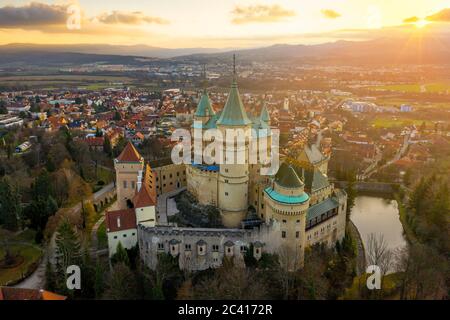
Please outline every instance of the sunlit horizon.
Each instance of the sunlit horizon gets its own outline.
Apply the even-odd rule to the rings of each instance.
[[[256,0],[211,2],[204,0],[170,0],[163,2],[153,1],[147,2],[132,0],[125,2],[116,0],[108,1],[90,1],[40,0],[32,2],[23,0],[11,1],[0,0],[0,44],[21,43],[46,44],[87,44],[142,45],[170,48],[247,48],[268,46],[276,44],[315,44],[346,40],[367,40],[388,35],[393,36],[414,32],[418,29],[428,29],[450,31],[448,17],[450,0],[441,1],[431,0],[399,1],[340,0],[334,1],[324,0],[302,3],[292,0]],[[79,28],[69,29],[67,23],[69,6],[75,4],[80,11]]]

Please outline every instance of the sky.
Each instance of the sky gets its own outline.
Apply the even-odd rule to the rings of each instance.
[[[0,44],[15,43],[62,44],[89,43],[97,43],[130,45],[141,44],[159,47],[174,48],[202,47],[215,48],[231,48],[254,47],[283,43],[296,43],[312,44],[340,40],[361,40],[389,34],[409,32],[418,32],[438,26],[443,30],[450,31],[450,0],[239,0],[37,0],[33,1],[19,0],[0,0]]]

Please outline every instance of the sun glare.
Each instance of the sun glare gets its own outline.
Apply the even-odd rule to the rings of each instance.
[[[415,23],[415,26],[419,28],[423,28],[425,26],[429,24],[429,22],[423,19],[420,20]]]

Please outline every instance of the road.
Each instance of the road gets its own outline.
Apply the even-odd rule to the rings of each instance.
[[[43,289],[45,284],[45,271],[47,262],[50,258],[50,262],[54,263],[56,246],[55,240],[56,238],[56,233],[54,233],[44,253],[44,255],[39,265],[35,271],[28,277],[24,280],[18,284],[13,287],[22,288]],[[96,200],[103,196],[105,193],[109,192],[115,188],[114,183],[110,183],[102,188],[102,189],[93,194],[93,200]],[[78,203],[69,209],[74,213],[81,211],[81,203]],[[101,221],[97,227],[101,224]]]
[[[404,137],[403,143],[401,147],[399,148],[394,157],[383,165],[382,166],[373,168],[373,170],[363,175],[364,178],[368,178],[378,171],[383,169],[384,168],[389,166],[399,160],[404,156],[406,152],[410,142],[410,134],[406,134]]]

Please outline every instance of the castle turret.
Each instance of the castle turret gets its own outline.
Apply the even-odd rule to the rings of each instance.
[[[204,125],[213,115],[214,117],[215,113],[211,105],[206,89],[204,89],[202,93],[201,97],[197,106],[196,112],[194,114],[194,120],[201,121]]]
[[[248,208],[248,193],[249,171],[248,159],[249,137],[251,133],[251,121],[248,117],[245,110],[239,94],[236,78],[236,73],[234,67],[234,77],[227,100],[220,117],[217,122],[217,127],[222,133],[224,140],[224,146],[226,146],[225,140],[231,141],[231,137],[226,133],[237,133],[238,138],[234,138],[233,149],[230,153],[225,149],[224,161],[220,166],[218,188],[218,200],[224,225],[228,227],[238,227],[241,221],[246,216]],[[239,139],[244,139],[244,143],[241,145],[235,141]]]
[[[128,143],[120,155],[114,160],[114,164],[116,172],[116,177],[117,199],[120,209],[129,208],[133,206],[132,201],[137,190],[139,180],[138,177],[142,175],[144,164],[144,160],[143,158],[130,141]]]
[[[266,124],[270,126],[270,121],[271,121],[267,108],[266,103],[263,103],[263,104],[260,116],[260,121],[262,121],[266,123]]]
[[[283,261],[288,264],[289,269],[295,269],[303,266],[305,243],[306,239],[305,234],[306,217],[309,204],[309,196],[304,190],[304,184],[295,170],[292,166],[283,162],[274,178],[271,186],[265,189],[265,195],[267,202],[265,218],[268,224],[272,224],[278,238],[280,254],[284,256]]]

